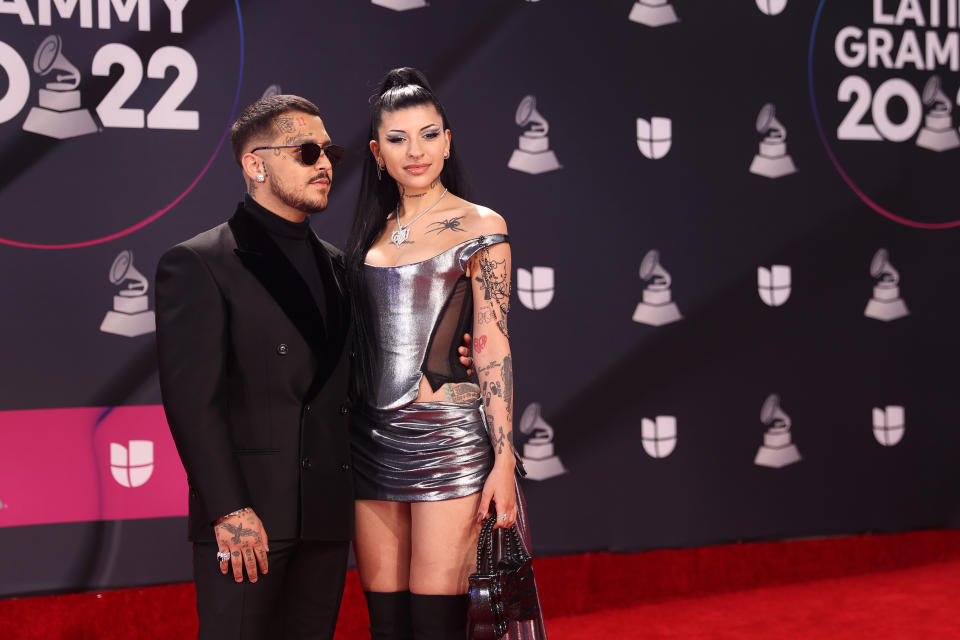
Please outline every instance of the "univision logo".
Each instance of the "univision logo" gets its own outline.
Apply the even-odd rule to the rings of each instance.
[[[128,442],[129,448],[117,443],[110,442],[110,466],[113,477],[121,486],[131,488],[139,487],[145,484],[151,477],[154,466],[154,442],[147,440],[132,440]]]
[[[641,434],[643,447],[646,453],[654,458],[664,458],[670,455],[676,447],[677,441],[677,420],[675,416],[656,416],[655,419],[642,418],[641,425]]]
[[[789,0],[756,0],[756,3],[761,12],[767,15],[774,16],[783,12]]]
[[[522,304],[528,309],[537,310],[543,309],[549,305],[553,298],[555,289],[554,271],[551,267],[533,266],[532,271],[522,268],[518,268],[517,275],[517,294]]]
[[[637,145],[642,154],[649,159],[660,159],[666,156],[672,145],[672,120],[664,117],[652,117],[649,121],[637,117]]]
[[[764,303],[772,307],[782,306],[789,298],[791,291],[791,267],[784,265],[772,265],[769,269],[765,267],[758,267],[757,275],[758,289],[759,296]]]
[[[894,446],[900,442],[905,432],[905,410],[903,406],[891,405],[882,409],[876,407],[872,408],[873,432],[878,443],[884,446]]]

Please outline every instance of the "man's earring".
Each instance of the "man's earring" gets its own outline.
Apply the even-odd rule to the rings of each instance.
[[[263,173],[258,173],[256,176],[256,180],[258,183],[262,183],[265,181],[265,177]]]
[[[382,178],[382,172],[383,168],[378,158],[376,165],[377,163],[377,170],[378,180],[379,182]]]

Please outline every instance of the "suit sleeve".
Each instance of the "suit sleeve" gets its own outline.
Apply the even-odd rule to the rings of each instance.
[[[179,245],[164,253],[158,265],[156,284],[157,333],[159,376],[164,409],[177,448],[192,487],[197,490],[210,522],[237,509],[251,505],[249,493],[238,462],[234,454],[224,409],[225,373],[228,344],[227,317],[224,298],[212,275],[200,256],[189,247]]]

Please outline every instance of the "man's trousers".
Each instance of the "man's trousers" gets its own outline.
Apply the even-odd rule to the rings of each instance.
[[[324,542],[289,540],[270,540],[268,574],[259,574],[257,583],[250,583],[244,570],[244,582],[235,583],[231,565],[226,575],[221,574],[216,556],[219,547],[213,542],[194,543],[193,561],[196,589],[200,640],[307,639],[332,639],[343,592],[350,542]]]

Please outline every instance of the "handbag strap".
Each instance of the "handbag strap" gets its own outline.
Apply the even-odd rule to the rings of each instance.
[[[494,528],[497,516],[493,515],[485,521],[482,527],[477,547],[477,571],[481,573],[490,573],[494,570],[495,561],[493,548],[494,538]],[[516,525],[512,525],[509,529],[503,530],[503,558],[517,564],[522,564],[531,558],[527,552],[522,542]]]

